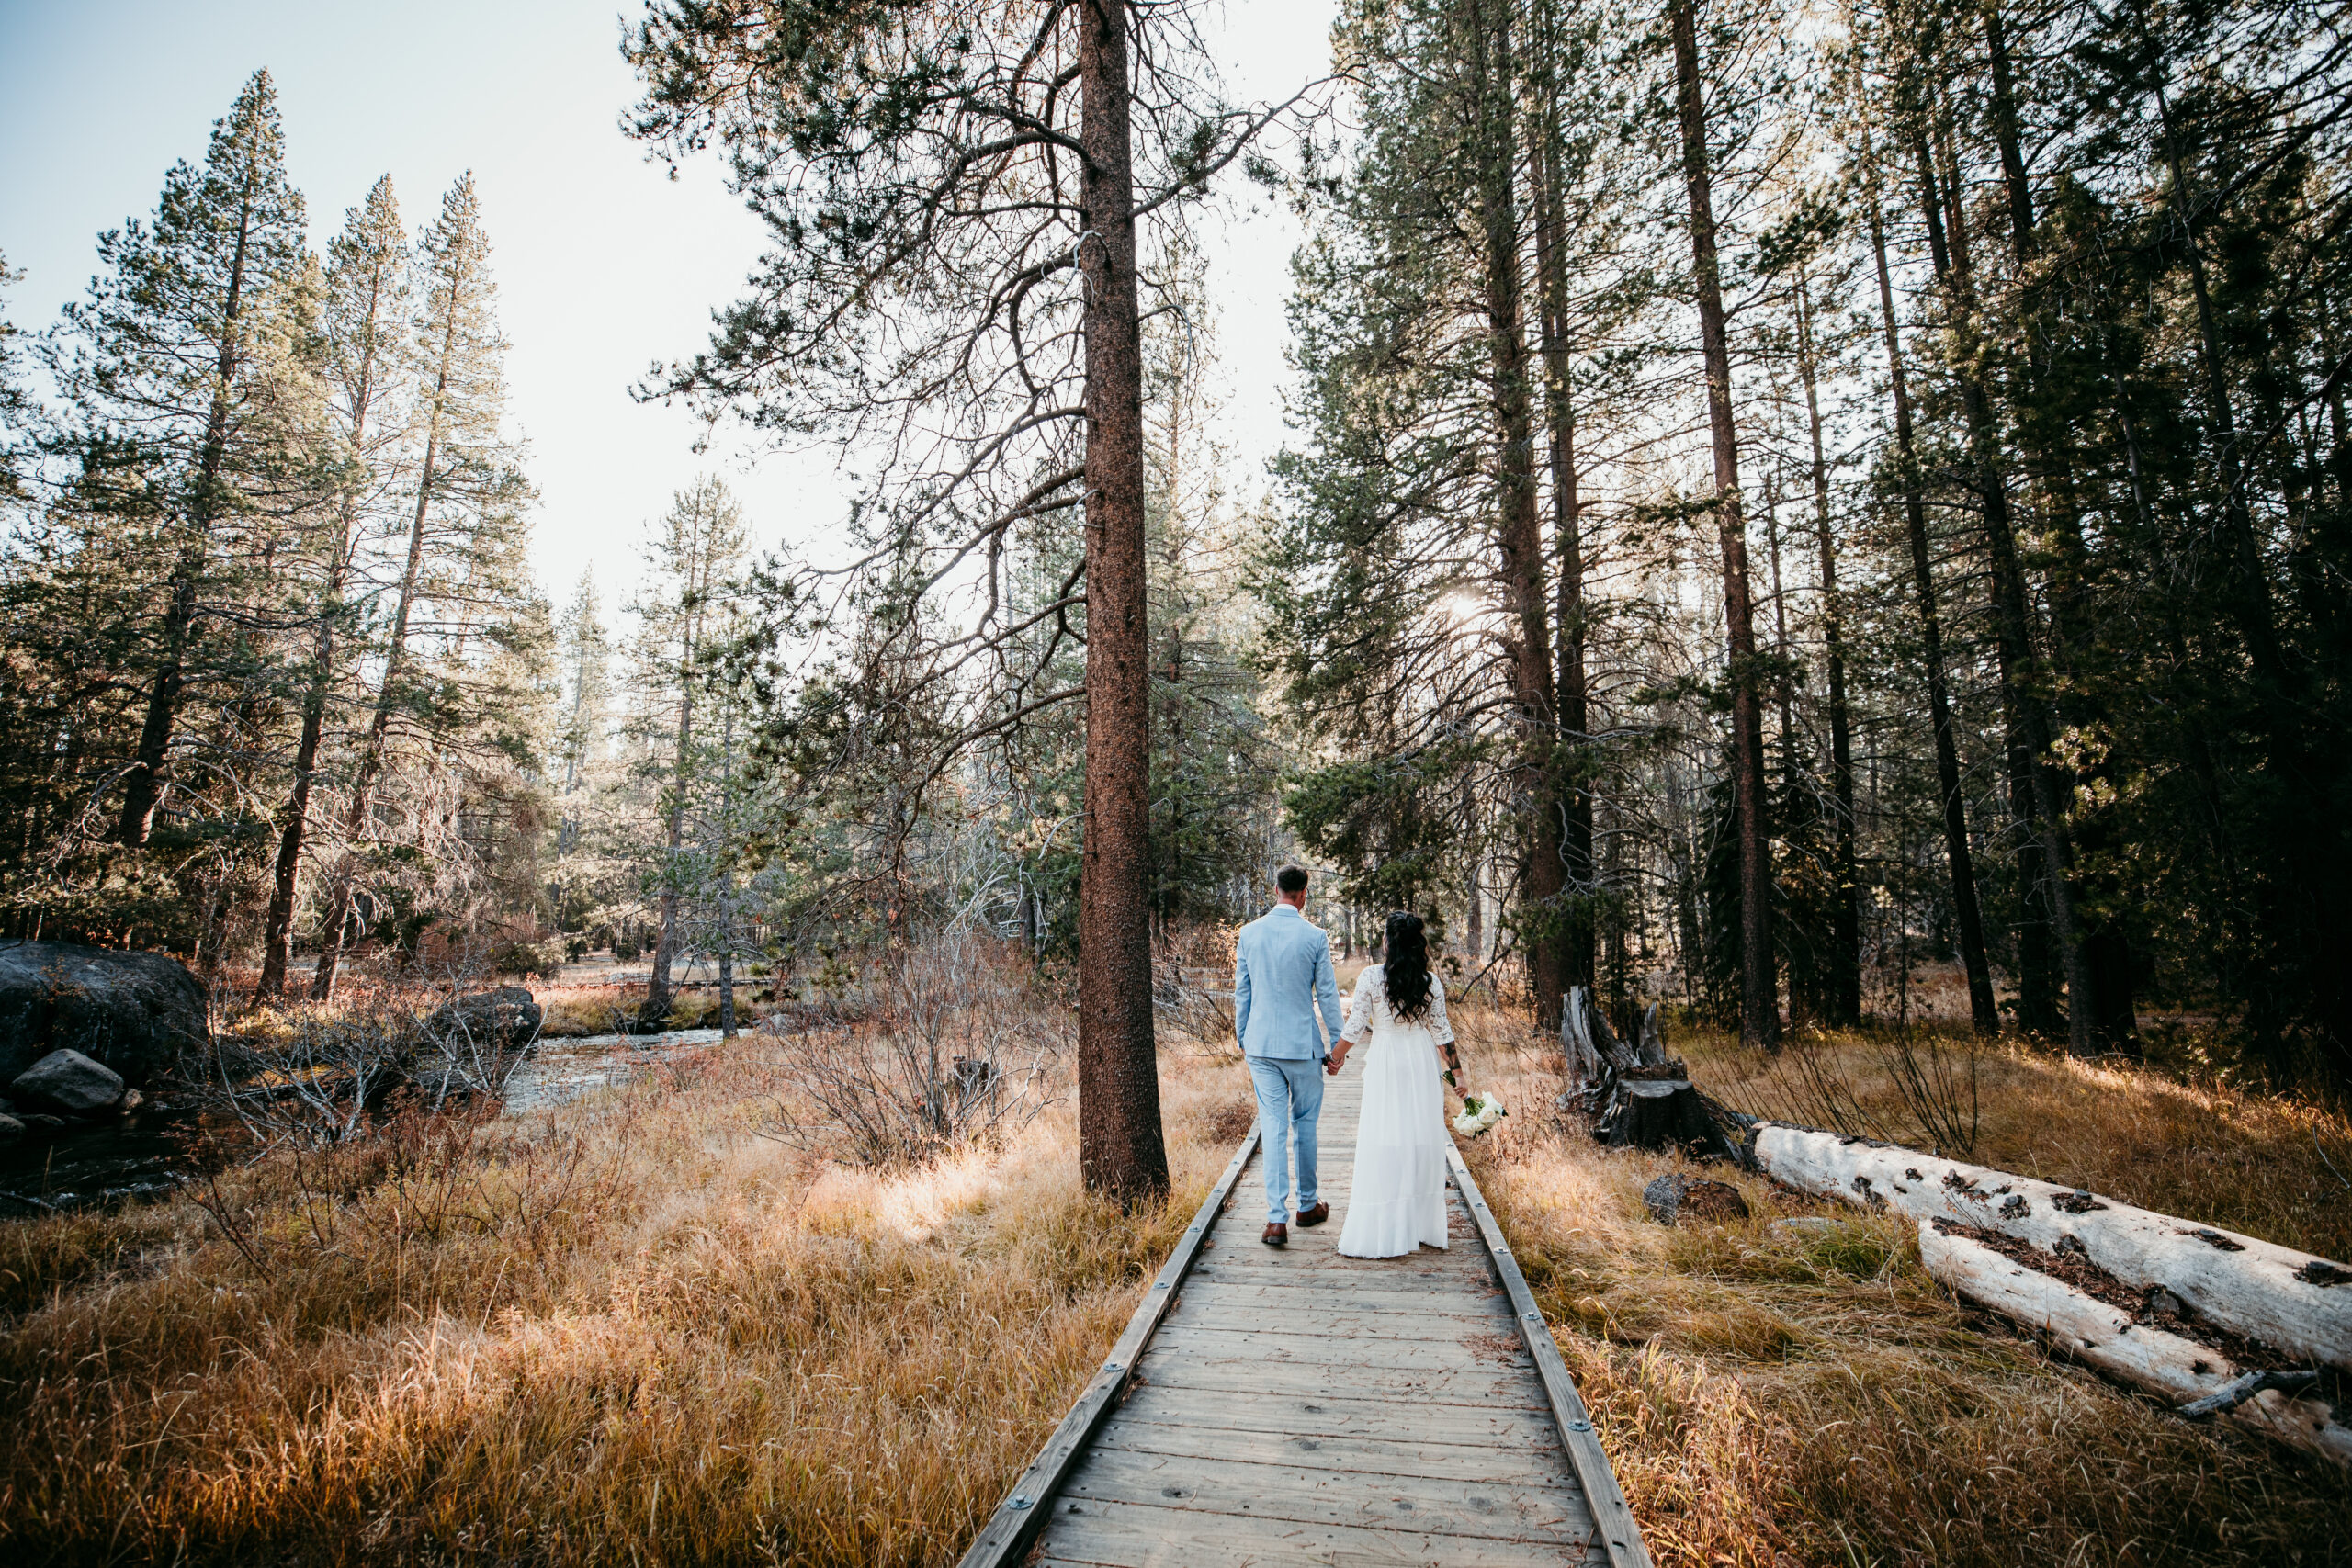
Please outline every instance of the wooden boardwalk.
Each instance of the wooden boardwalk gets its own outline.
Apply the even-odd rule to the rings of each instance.
[[[965,1559],[966,1568],[1010,1562],[1091,1565],[1196,1564],[1644,1564],[1648,1560],[1548,1333],[1528,1300],[1515,1264],[1459,1158],[1449,1195],[1449,1247],[1390,1260],[1351,1260],[1336,1254],[1351,1179],[1362,1079],[1355,1069],[1329,1084],[1320,1124],[1322,1190],[1334,1213],[1328,1225],[1292,1232],[1287,1249],[1261,1246],[1262,1193],[1252,1134],[1152,1289],[1120,1347]]]

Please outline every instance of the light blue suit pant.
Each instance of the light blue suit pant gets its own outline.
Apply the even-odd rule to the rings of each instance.
[[[1297,1207],[1305,1212],[1317,1203],[1317,1123],[1323,1097],[1325,1073],[1321,1062],[1312,1058],[1272,1058],[1250,1055],[1247,1059],[1256,1094],[1262,1134],[1261,1154],[1270,1223],[1288,1223],[1291,1152],[1295,1149],[1298,1181]]]

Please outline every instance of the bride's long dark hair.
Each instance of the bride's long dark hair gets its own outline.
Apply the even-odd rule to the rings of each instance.
[[[1432,985],[1429,964],[1424,923],[1420,917],[1408,910],[1397,910],[1387,916],[1384,939],[1384,987],[1391,1010],[1398,1019],[1408,1021],[1419,1018],[1428,1009]]]

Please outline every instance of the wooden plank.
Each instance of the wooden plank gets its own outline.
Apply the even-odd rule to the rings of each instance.
[[[1571,1460],[1599,1528],[1599,1541],[1611,1568],[1652,1568],[1645,1545],[1563,1359],[1509,1246],[1457,1148],[1448,1146],[1448,1160],[1456,1186],[1472,1213],[1519,1317],[1521,1329],[1558,1422]]]
[[[1153,1355],[1164,1357],[1194,1356],[1204,1365],[1229,1364],[1314,1369],[1320,1371],[1358,1368],[1371,1371],[1485,1372],[1533,1370],[1521,1336],[1509,1326],[1476,1325],[1447,1336],[1444,1323],[1432,1321],[1429,1337],[1336,1340],[1312,1336],[1201,1326],[1180,1321],[1166,1324],[1154,1342]]]
[[[1204,1425],[1184,1413],[1170,1422],[1142,1419],[1131,1404],[1097,1428],[1093,1452],[1111,1448],[1170,1456],[1269,1464],[1308,1465],[1329,1471],[1543,1486],[1577,1486],[1564,1451],[1554,1446],[1548,1421],[1521,1423],[1511,1438],[1474,1443],[1430,1441],[1417,1424],[1408,1437],[1392,1439],[1340,1436],[1309,1436],[1288,1430],[1240,1430]]]
[[[1434,1296],[1426,1298],[1386,1296],[1377,1300],[1352,1292],[1324,1303],[1291,1291],[1273,1292],[1279,1299],[1268,1302],[1264,1292],[1222,1286],[1204,1295],[1196,1285],[1179,1297],[1185,1326],[1267,1331],[1317,1338],[1421,1338],[1442,1333],[1516,1333],[1507,1304],[1490,1305]]]
[[[1429,1282],[1453,1289],[1490,1284],[1488,1272],[1478,1259],[1426,1251],[1412,1259],[1370,1260],[1344,1257],[1330,1249],[1303,1248],[1295,1241],[1289,1248],[1220,1252],[1211,1265],[1213,1279],[1238,1274],[1271,1280],[1303,1279],[1387,1289],[1397,1283]],[[1469,1241],[1459,1251],[1467,1253],[1476,1244]]]
[[[1335,1297],[1344,1301],[1348,1311],[1374,1312],[1425,1310],[1505,1316],[1511,1314],[1508,1296],[1498,1285],[1468,1292],[1430,1281],[1365,1282],[1338,1292],[1313,1282],[1281,1278],[1250,1281],[1208,1275],[1197,1270],[1182,1288],[1182,1298],[1216,1313],[1246,1305],[1268,1312],[1329,1310]]]
[[[1532,1542],[1580,1549],[1592,1538],[1593,1526],[1579,1489],[1566,1476],[1555,1486],[1502,1483],[1480,1478],[1382,1475],[1297,1463],[1278,1464],[1152,1453],[1097,1445],[1057,1495],[1063,1499],[1131,1503],[1203,1513],[1298,1522]]]
[[[1057,1503],[1054,1532],[1036,1562],[1114,1568],[1261,1568],[1285,1562],[1408,1568],[1546,1568],[1590,1560],[1589,1550],[1548,1543],[1510,1541],[1199,1513],[1182,1508],[1090,1500]]]
[[[1553,1454],[1563,1472],[1568,1464],[1548,1404],[1538,1393],[1523,1403],[1460,1405],[1404,1404],[1391,1395],[1367,1396],[1324,1392],[1306,1395],[1263,1391],[1206,1392],[1153,1382],[1133,1386],[1113,1422],[1133,1420],[1196,1429],[1204,1433],[1250,1432],[1305,1440],[1362,1440],[1440,1443],[1463,1447],[1506,1445]]]
[[[1261,1305],[1229,1311],[1196,1302],[1188,1303],[1193,1310],[1179,1324],[1185,1331],[1267,1332],[1284,1339],[1331,1343],[1351,1348],[1329,1359],[1346,1360],[1358,1359],[1354,1347],[1361,1341],[1470,1343],[1474,1337],[1507,1336],[1516,1345],[1516,1325],[1507,1313],[1451,1312],[1401,1309],[1306,1311],[1284,1316],[1271,1316]]]
[[[1261,1391],[1309,1398],[1320,1393],[1363,1398],[1386,1397],[1398,1402],[1471,1405],[1499,1404],[1543,1409],[1546,1397],[1541,1385],[1529,1380],[1526,1369],[1496,1368],[1481,1372],[1368,1368],[1351,1371],[1346,1368],[1228,1362],[1203,1365],[1185,1359],[1148,1357],[1140,1371],[1143,1378],[1159,1385],[1211,1392],[1241,1393]]]
[[[1045,1509],[1037,1505],[1053,1495],[1102,1419],[1110,1413],[1207,1238],[1211,1227],[1259,1143],[1259,1131],[1252,1127],[1154,1280],[1112,1352],[1038,1455],[1019,1477],[961,1560],[962,1568],[996,1568],[1015,1561],[1043,1523]]]

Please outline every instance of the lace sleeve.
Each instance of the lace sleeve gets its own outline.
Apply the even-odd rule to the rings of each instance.
[[[1430,978],[1430,990],[1428,1007],[1427,1025],[1434,1042],[1441,1046],[1453,1043],[1455,1039],[1446,1014],[1443,982],[1433,973]]]
[[[1351,996],[1345,1027],[1340,1039],[1351,1045],[1362,1045],[1373,1029],[1374,1002],[1382,991],[1383,972],[1378,966],[1368,966],[1360,974]]]

